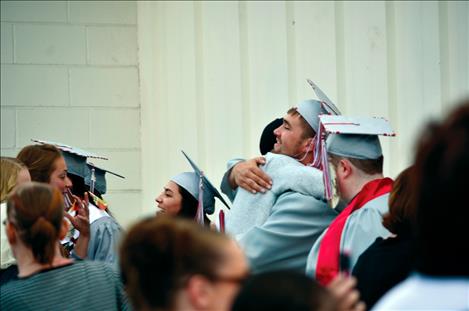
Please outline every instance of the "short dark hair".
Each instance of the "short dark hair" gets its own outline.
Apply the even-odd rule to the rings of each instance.
[[[200,274],[212,280],[216,279],[216,270],[225,259],[223,251],[223,244],[230,241],[225,235],[201,226],[192,221],[180,218],[161,215],[143,220],[132,226],[124,240],[120,249],[120,264],[123,281],[130,299],[135,309],[168,308],[173,307],[175,296],[180,289],[184,287],[185,283],[189,277],[195,274]]]
[[[297,108],[293,107],[286,112],[289,114],[293,116],[299,116],[302,129],[303,129],[302,138],[306,139],[309,138],[313,138],[316,134],[316,132],[314,130],[303,117],[297,110]]]
[[[381,156],[376,159],[358,159],[329,154],[329,158],[331,162],[335,167],[341,159],[346,159],[349,161],[357,168],[368,175],[379,174],[383,172],[383,166],[384,158],[385,157]]]
[[[469,101],[467,98],[435,129],[431,139],[426,139],[418,148],[415,161],[416,171],[415,183],[417,187],[416,192],[416,269],[425,274],[451,276],[469,276],[469,253],[466,248],[469,243],[467,231],[467,220],[468,210],[464,195],[467,191],[467,174],[469,170]]]
[[[284,270],[286,271],[277,271],[267,272],[255,275],[248,279],[241,289],[238,295],[235,299],[232,309],[234,311],[280,310],[310,311],[317,310],[326,311],[331,310],[335,310],[336,305],[333,297],[326,289],[322,287],[314,280],[301,273],[294,271]]]
[[[267,153],[272,151],[276,142],[276,137],[274,133],[274,130],[281,126],[283,122],[283,118],[278,118],[268,123],[262,132],[259,144],[259,149],[261,154],[264,155]]]

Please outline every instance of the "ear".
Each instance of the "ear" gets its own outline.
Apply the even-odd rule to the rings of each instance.
[[[68,221],[64,218],[62,221],[62,223],[59,234],[59,238],[60,240],[64,239],[69,229],[69,225]]]
[[[309,153],[313,152],[313,148],[312,143],[313,145],[313,139],[315,138],[308,138],[304,139],[302,144],[302,148],[301,152],[306,152],[308,151]]]
[[[346,159],[341,159],[337,167],[337,174],[341,173],[340,174],[341,178],[345,179],[345,178],[349,177],[352,173],[353,167],[352,169],[352,164]]]
[[[186,286],[186,291],[190,302],[192,306],[196,309],[207,309],[210,305],[212,290],[212,286],[210,282],[206,277],[199,275],[191,276]]]
[[[15,244],[17,240],[16,231],[15,227],[9,222],[7,222],[5,228],[6,233],[9,244],[11,245]]]

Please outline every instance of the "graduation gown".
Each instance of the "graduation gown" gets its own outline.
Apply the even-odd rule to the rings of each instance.
[[[116,265],[118,260],[118,248],[122,231],[121,227],[114,218],[105,211],[100,209],[90,202],[88,208],[89,206],[90,236],[87,252],[87,257],[86,259],[98,261],[102,261]],[[74,250],[72,250],[71,255],[74,259],[82,259],[77,256]]]
[[[122,231],[122,229],[115,219],[109,215],[106,211],[97,208],[94,204],[90,203],[89,206],[90,216],[90,239],[88,247],[88,259],[93,260],[102,261],[115,264],[118,258],[118,248]]]
[[[318,260],[321,252],[331,252],[338,247],[339,253],[348,253],[350,260],[350,271],[352,270],[360,255],[374,242],[377,237],[388,238],[391,234],[382,224],[382,218],[388,211],[388,200],[390,188],[392,180],[387,178],[372,181],[366,184],[357,195],[341,213],[337,219],[331,223],[330,227],[316,240],[308,256],[306,274],[315,278],[324,285],[328,283],[338,272],[339,258],[339,254],[328,260],[322,260],[318,267]],[[339,218],[344,218],[346,211],[354,210],[346,217],[341,231],[336,230],[341,225]],[[373,196],[368,190],[372,186],[378,186],[375,193],[383,193],[377,196]],[[357,209],[355,204],[366,202]],[[328,238],[323,242],[328,234]],[[318,268],[320,273],[318,278]]]

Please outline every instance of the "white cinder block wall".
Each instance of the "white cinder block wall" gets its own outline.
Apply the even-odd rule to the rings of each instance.
[[[15,156],[22,147],[30,143],[31,137],[60,142],[79,147],[109,157],[110,161],[93,161],[98,165],[126,176],[125,181],[108,174],[108,192],[105,196],[118,220],[126,226],[141,214],[140,113],[137,49],[137,11],[135,2],[119,1],[2,1],[1,7],[1,156]]]

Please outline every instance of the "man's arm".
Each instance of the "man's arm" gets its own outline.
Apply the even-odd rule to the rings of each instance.
[[[239,243],[244,250],[249,261],[252,269],[254,273],[282,268],[285,269],[293,269],[298,271],[304,273],[306,265],[306,260],[311,247],[322,232],[337,215],[335,211],[327,207],[325,202],[318,200],[311,196],[306,196],[296,192],[288,192],[279,196],[273,207],[271,215],[263,225],[254,227],[248,231],[239,238]]]
[[[235,198],[237,191],[237,185],[236,187],[232,187],[232,186],[229,179],[232,172],[233,167],[237,164],[246,160],[243,159],[234,159],[227,162],[227,170],[224,175],[221,182],[220,187],[221,191],[229,198],[231,202],[233,202]]]
[[[257,157],[249,160],[242,160],[238,159],[232,160],[228,163],[228,169],[223,178],[220,186],[223,193],[224,193],[233,201],[235,195],[235,191],[238,186],[252,193],[263,192],[271,188],[272,182],[271,178],[261,169],[260,170],[259,165],[265,165],[265,157]]]

